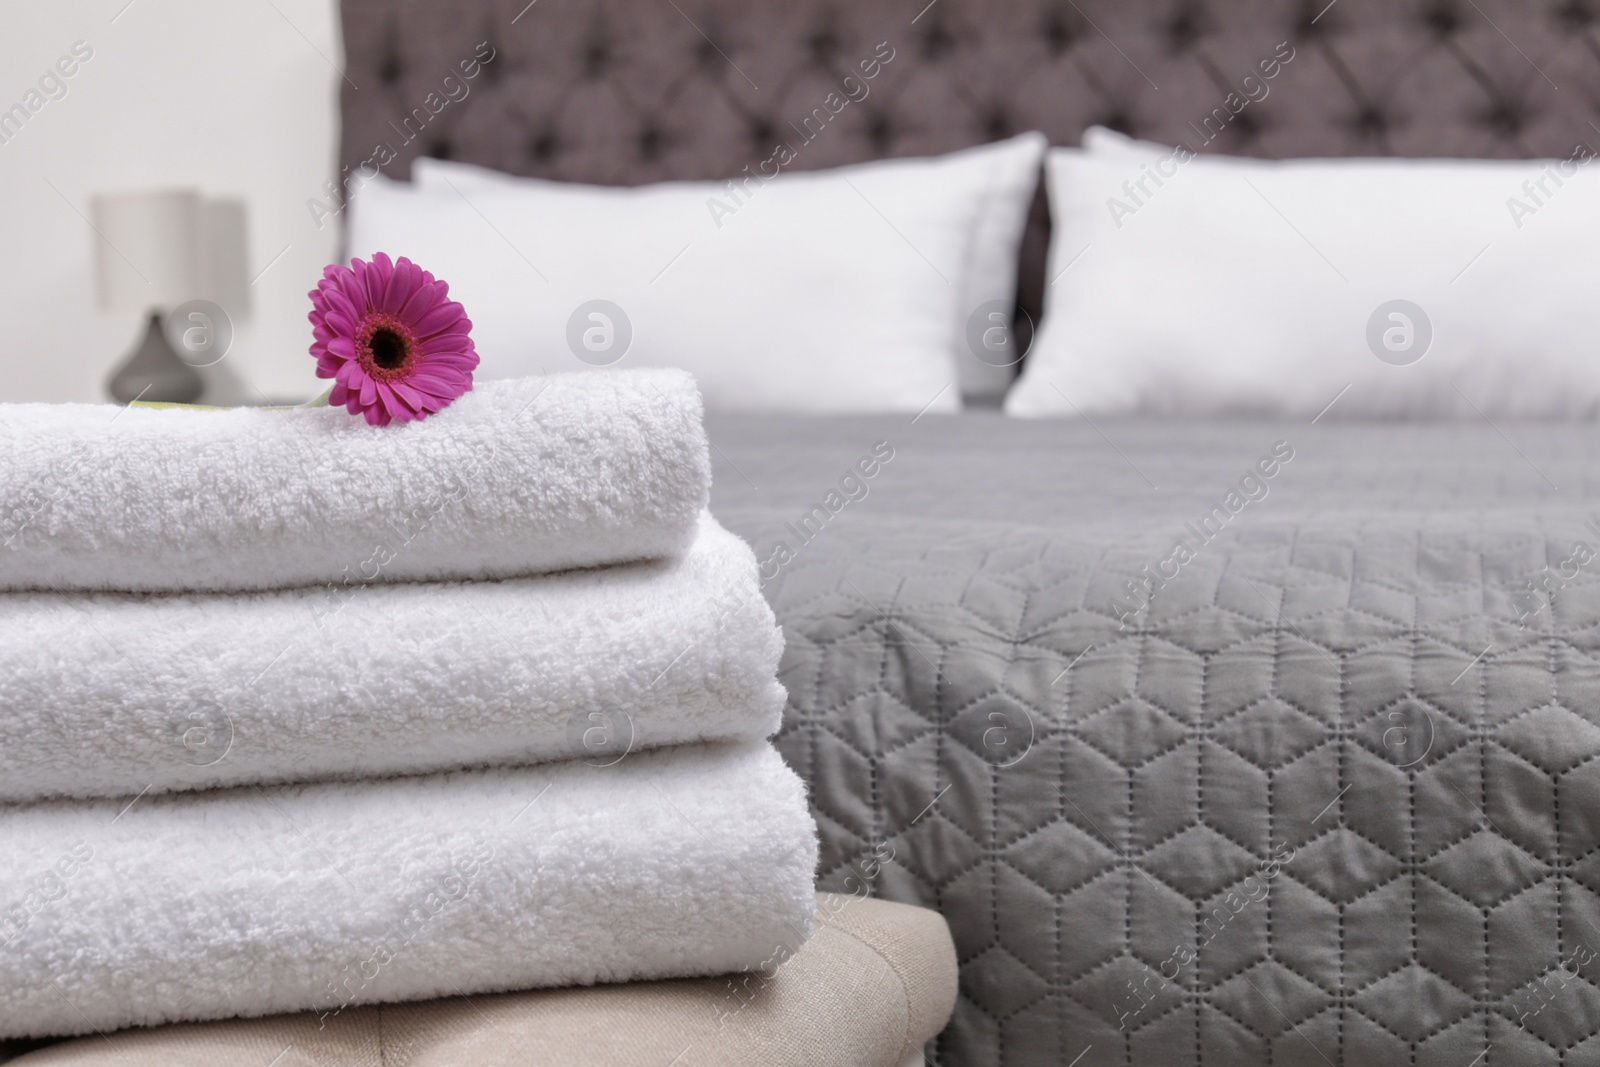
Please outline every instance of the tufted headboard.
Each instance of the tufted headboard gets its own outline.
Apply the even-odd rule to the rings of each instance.
[[[845,110],[796,160],[796,168],[821,168],[882,157],[935,154],[1039,128],[1056,144],[1074,145],[1092,123],[1199,150],[1266,156],[1369,155],[1512,157],[1568,155],[1578,141],[1600,141],[1600,0],[786,0],[344,0],[343,166],[354,169],[382,143],[394,152],[383,173],[404,178],[416,154],[464,160],[526,175],[604,184],[729,177],[766,157],[876,44],[887,41],[897,54],[864,101]],[[1211,142],[1201,140],[1206,118],[1285,40],[1295,49],[1295,60]],[[1020,287],[1023,306],[1038,314],[1048,225],[1040,195],[1024,249]],[[494,50],[475,78],[447,92],[442,83],[485,42]]]

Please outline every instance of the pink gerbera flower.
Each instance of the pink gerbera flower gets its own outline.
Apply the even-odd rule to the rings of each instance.
[[[471,323],[460,304],[448,299],[448,285],[403,256],[393,263],[385,253],[377,252],[370,263],[354,258],[350,267],[329,264],[316,289],[308,294],[314,306],[309,316],[315,332],[310,352],[318,359],[317,376],[335,381],[327,402],[364,416],[375,427],[420,419],[439,411],[472,388],[472,373],[480,362],[469,334]]]

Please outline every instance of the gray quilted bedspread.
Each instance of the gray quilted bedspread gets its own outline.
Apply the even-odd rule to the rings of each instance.
[[[823,840],[822,885],[938,907],[955,934],[963,974],[954,1021],[929,1051],[939,1065],[1344,1066],[1600,1065],[1600,560],[1594,428],[1137,423],[1018,425],[990,417],[920,419],[715,419],[716,512],[756,545],[788,644],[783,670],[791,698],[779,747],[809,783]]]

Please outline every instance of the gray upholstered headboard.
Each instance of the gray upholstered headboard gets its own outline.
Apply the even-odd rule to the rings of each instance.
[[[404,178],[415,155],[437,155],[533,176],[606,184],[728,177],[766,158],[881,41],[897,52],[866,98],[846,108],[798,156],[793,167],[818,168],[888,156],[934,154],[1038,128],[1056,144],[1077,144],[1085,127],[1099,123],[1142,137],[1209,150],[1274,157],[1314,155],[1554,156],[1600,138],[1600,0],[783,0],[344,0],[343,17],[348,80],[343,84],[342,164],[354,168],[385,144],[394,154],[381,171]],[[1047,224],[1041,197],[1023,253],[1022,305],[1038,312]],[[1285,40],[1296,57],[1266,89],[1240,83]],[[1254,96],[1208,144],[1198,133],[1231,92]],[[470,82],[443,83],[483,42],[494,52]]]

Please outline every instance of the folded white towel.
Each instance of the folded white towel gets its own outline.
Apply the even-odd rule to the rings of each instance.
[[[84,405],[0,405],[0,589],[161,590],[248,590],[336,581],[482,579],[666,556],[685,549],[707,500],[710,474],[700,397],[692,378],[681,371],[641,370],[487,382],[424,422],[376,428],[340,409],[199,411]]]
[[[0,1037],[79,1034],[136,1025],[309,1010],[335,1012],[348,1005],[560,985],[722,973],[780,962],[811,934],[817,844],[802,784],[769,744],[684,747],[634,756],[603,770],[577,764],[358,783],[247,789],[179,797],[60,802],[0,810]]]
[[[786,693],[775,678],[783,639],[761,591],[752,549],[705,514],[689,554],[676,559],[486,583],[394,583],[334,592],[319,588],[232,595],[0,593],[0,800],[25,801],[54,796],[118,796],[244,784],[441,771],[467,766],[581,758],[603,765],[631,750],[689,741],[766,737],[777,730]]]

